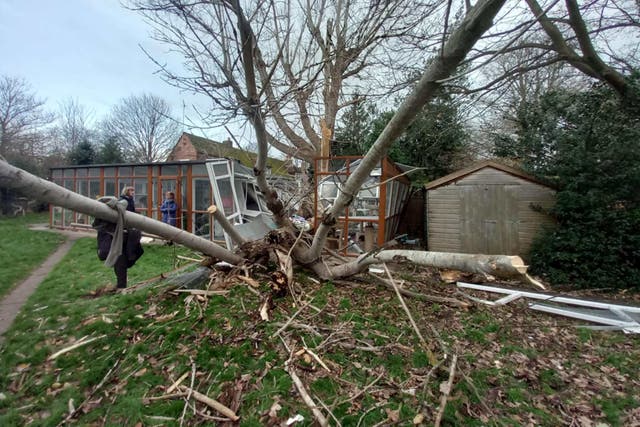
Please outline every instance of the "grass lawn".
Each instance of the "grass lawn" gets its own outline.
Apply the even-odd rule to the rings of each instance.
[[[0,298],[7,294],[16,284],[23,280],[51,254],[64,241],[64,237],[58,233],[52,232],[33,231],[28,228],[30,224],[39,223],[48,223],[49,217],[48,212],[15,217],[0,217],[0,260],[0,270],[2,274],[2,280],[0,280]]]
[[[114,280],[113,272],[95,258],[94,239],[81,239],[30,299],[10,331],[0,351],[0,425],[59,425],[72,408],[79,408],[73,419],[80,425],[216,425],[222,416],[207,406],[166,389],[186,373],[183,383],[237,411],[242,426],[278,425],[299,414],[305,419],[297,425],[313,425],[313,415],[300,397],[284,364],[288,361],[331,425],[353,426],[433,424],[442,397],[441,386],[449,377],[450,353],[459,356],[452,388],[444,412],[442,425],[605,425],[622,426],[640,422],[640,378],[636,370],[640,360],[640,338],[636,335],[580,329],[568,320],[526,310],[525,303],[515,302],[503,307],[475,307],[465,310],[413,300],[406,301],[438,364],[431,365],[394,293],[371,285],[316,282],[298,270],[295,295],[273,300],[269,321],[262,321],[258,311],[270,290],[264,280],[257,290],[220,271],[212,276],[212,287],[229,293],[207,297],[170,293],[164,281],[154,282],[130,294],[105,294],[97,296],[91,293]],[[176,247],[145,245],[145,254],[130,271],[130,284],[142,282],[174,269]],[[424,292],[455,296],[451,285],[438,284],[431,271],[404,272],[405,285]],[[48,361],[49,356],[86,336],[97,339]],[[303,300],[309,302],[280,334],[273,336],[301,308]]]

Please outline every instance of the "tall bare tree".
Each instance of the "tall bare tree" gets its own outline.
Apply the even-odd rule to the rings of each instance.
[[[55,138],[59,141],[58,147],[67,152],[73,149],[80,143],[84,141],[91,141],[93,138],[93,132],[90,125],[92,118],[92,114],[76,99],[70,98],[60,103],[57,118],[57,125],[55,131]]]
[[[255,110],[248,106],[244,61],[238,54],[244,50],[243,39],[234,16],[234,9],[241,8],[246,24],[253,29],[251,40],[252,71],[258,96],[254,101],[259,103],[269,144],[292,157],[310,160],[321,154],[322,141],[328,142],[333,134],[339,110],[351,102],[353,94],[358,93],[361,97],[385,94],[406,83],[407,67],[422,67],[426,55],[435,44],[427,35],[438,30],[430,26],[444,9],[440,2],[345,0],[191,2],[186,0],[131,0],[129,5],[143,13],[156,27],[156,38],[175,47],[188,63],[188,72],[182,74],[165,66],[158,61],[169,83],[204,94],[210,98],[218,114],[214,118],[220,121],[253,114]]]
[[[43,129],[53,121],[53,115],[47,112],[44,107],[45,101],[37,98],[28,83],[22,79],[5,76],[0,76],[0,155],[10,159],[15,158],[28,158],[33,159],[44,154],[44,142]]]
[[[152,94],[144,94],[137,96],[131,96],[122,100],[112,110],[110,114],[103,123],[104,133],[110,138],[115,138],[121,147],[127,160],[141,162],[153,162],[163,160],[176,142],[179,135],[179,124],[171,117],[171,108],[165,100]]]
[[[636,96],[629,89],[629,74],[640,67],[640,49],[636,41],[640,33],[640,9],[634,0],[596,0],[580,3],[575,0],[526,0],[526,2],[513,3],[510,8],[505,8],[503,23],[500,29],[485,37],[466,60],[471,73],[477,71],[480,66],[500,61],[502,65],[507,65],[500,74],[494,72],[483,76],[483,72],[475,73],[477,85],[471,92],[492,90],[525,76],[530,76],[538,70],[552,66],[558,69],[558,64],[568,65],[589,78],[601,81],[611,86],[623,98]],[[509,61],[499,59],[509,53]]]

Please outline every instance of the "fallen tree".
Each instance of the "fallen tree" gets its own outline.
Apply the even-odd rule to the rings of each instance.
[[[484,274],[500,278],[530,281],[526,274],[526,267],[518,256],[443,253],[401,250],[382,250],[375,253],[365,254],[354,260],[330,267],[325,262],[315,263],[310,267],[321,277],[325,279],[347,277],[365,271],[371,264],[384,263],[408,262],[419,265],[451,269]],[[117,211],[100,202],[68,190],[54,183],[42,179],[11,165],[0,157],[0,187],[15,189],[28,197],[108,221],[117,222]],[[156,235],[183,245],[210,257],[236,265],[250,264],[256,262],[259,257],[263,257],[267,251],[287,245],[286,240],[281,239],[271,247],[264,245],[260,251],[247,251],[240,248],[236,254],[211,241],[145,216],[127,211],[124,216],[125,226],[137,228],[145,232]],[[291,239],[290,243],[299,244],[300,239]],[[285,228],[284,232],[289,234],[294,232]]]
[[[270,243],[254,245],[241,239],[223,215],[214,208],[210,211],[240,248],[234,253],[212,242],[146,217],[128,212],[124,215],[126,225],[166,238],[209,256],[236,265],[261,262],[277,250],[280,256],[276,256],[286,282],[291,280],[291,265],[296,264],[311,270],[322,279],[334,279],[351,276],[365,271],[371,264],[402,261],[422,265],[480,273],[500,278],[531,280],[526,275],[526,267],[518,256],[435,253],[414,251],[392,251],[381,249],[332,266],[323,256],[328,233],[336,224],[341,212],[352,203],[354,196],[397,138],[414,119],[422,107],[431,100],[445,78],[451,75],[480,38],[493,24],[493,20],[505,0],[481,0],[468,10],[465,16],[443,44],[439,54],[430,62],[412,92],[400,106],[394,116],[343,186],[332,208],[325,213],[313,236],[304,240],[289,220],[282,202],[266,180],[265,169],[269,138],[265,125],[266,113],[261,98],[271,83],[269,79],[261,78],[256,63],[260,61],[256,35],[239,1],[230,1],[210,6],[226,9],[225,25],[233,25],[238,34],[240,67],[244,83],[231,85],[239,107],[253,126],[258,147],[258,154],[254,169],[257,182],[279,227],[276,239],[272,237]],[[12,166],[2,159],[0,163],[0,186],[13,188],[30,197],[109,221],[115,221],[117,214],[105,205],[67,190]]]

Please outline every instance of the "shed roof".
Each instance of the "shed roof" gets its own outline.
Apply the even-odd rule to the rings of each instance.
[[[224,143],[217,142],[212,140],[185,132],[197,152],[209,157],[220,158],[229,158],[237,160],[244,165],[250,168],[254,167],[257,155],[253,153],[233,147]],[[284,160],[268,157],[266,161],[267,167],[271,168],[272,173],[282,175],[287,174],[287,168]]]
[[[466,168],[457,171],[425,184],[425,188],[428,190],[436,188],[456,181],[484,168],[493,168],[534,183],[553,188],[552,186],[534,177],[527,174],[522,170],[505,165],[492,160],[486,160],[474,164]]]

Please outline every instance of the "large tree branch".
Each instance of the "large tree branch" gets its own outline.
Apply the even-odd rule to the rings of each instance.
[[[310,262],[318,259],[330,230],[336,223],[338,217],[352,201],[359,188],[369,176],[370,172],[376,167],[387,153],[389,148],[414,119],[423,106],[432,98],[441,84],[437,82],[452,74],[459,64],[486,30],[492,26],[492,21],[504,3],[504,0],[480,0],[468,13],[446,43],[441,56],[437,57],[428,67],[413,91],[401,105],[396,113],[363,159],[355,172],[351,174],[342,191],[338,196],[333,206],[323,219],[317,230],[310,250],[305,261]]]
[[[4,160],[0,158],[0,187],[13,188],[28,197],[108,221],[116,222],[118,218],[117,211],[100,202],[73,192],[55,184],[37,177],[11,165]],[[239,264],[243,262],[243,258],[210,241],[151,218],[134,213],[126,212],[124,218],[126,225],[134,227],[146,232],[160,236],[191,248],[204,254],[234,264]]]
[[[607,83],[623,97],[625,98],[631,95],[627,81],[621,74],[611,67],[604,63],[596,51],[591,41],[591,37],[584,21],[577,3],[575,0],[566,0],[570,24],[574,31],[583,54],[583,60],[596,72],[599,77]]]

